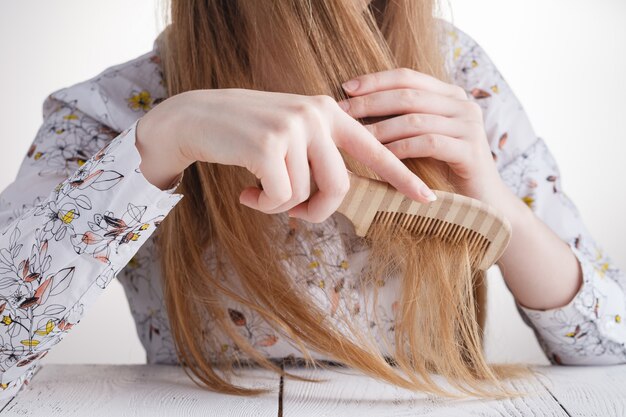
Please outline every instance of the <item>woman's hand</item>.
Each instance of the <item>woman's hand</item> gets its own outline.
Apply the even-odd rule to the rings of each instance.
[[[176,172],[180,172],[196,160],[245,167],[261,181],[262,189],[250,187],[243,190],[240,196],[241,203],[266,213],[277,213],[289,210],[290,214],[312,222],[321,222],[337,210],[349,188],[349,179],[346,168],[338,148],[342,148],[353,157],[369,167],[408,197],[423,202],[429,202],[427,186],[363,126],[344,112],[330,96],[310,96],[232,88],[234,89],[194,90],[173,96],[160,103],[145,115],[137,126],[137,143],[146,166],[141,168],[146,177],[164,175],[159,173],[176,165]],[[309,199],[311,178],[319,189]]]
[[[463,88],[443,82],[434,77],[406,68],[390,70],[363,75],[344,83],[344,88],[351,98],[338,102],[346,112],[356,118],[397,115],[397,116],[365,126],[372,134],[399,158],[430,157],[446,162],[452,170],[451,181],[458,187],[460,193],[488,202],[497,198],[497,194],[502,188],[502,182],[492,157],[483,123],[483,114],[478,104],[469,100]]]
[[[432,157],[448,164],[461,193],[484,201],[497,208],[511,221],[513,232],[510,243],[498,262],[508,287],[520,304],[530,308],[543,309],[560,307],[570,302],[582,284],[582,274],[579,263],[567,244],[529,209],[503,182],[493,161],[484,128],[482,110],[476,103],[470,101],[462,88],[442,82],[433,77],[408,69],[398,69],[364,75],[355,79],[358,83],[354,88],[349,84],[343,88],[353,97],[340,103],[351,116],[358,118],[376,116],[401,115],[365,126],[400,159],[412,157]]]

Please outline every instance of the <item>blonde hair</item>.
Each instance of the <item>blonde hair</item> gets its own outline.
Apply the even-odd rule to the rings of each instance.
[[[461,392],[472,395],[496,397],[515,394],[502,384],[502,379],[526,374],[523,366],[487,364],[483,352],[483,329],[485,317],[485,272],[477,269],[465,240],[456,246],[440,238],[416,236],[375,226],[367,240],[371,252],[368,265],[360,279],[362,287],[378,296],[376,278],[396,273],[401,282],[394,326],[394,350],[391,365],[368,334],[346,314],[339,323],[332,323],[308,293],[297,286],[283,264],[280,233],[285,233],[284,215],[268,215],[240,204],[237,197],[244,187],[256,184],[256,177],[241,167],[196,162],[188,167],[178,191],[186,196],[164,220],[155,236],[159,246],[165,302],[180,364],[209,389],[244,396],[264,391],[231,384],[229,376],[237,359],[220,353],[217,334],[223,333],[258,365],[293,378],[253,347],[232,322],[223,301],[225,297],[242,304],[267,321],[276,331],[292,340],[308,363],[316,364],[308,349],[313,349],[344,364],[401,387],[452,396],[452,392],[439,387],[430,376],[434,373],[444,376]],[[355,1],[317,0],[274,0],[270,3],[244,0],[171,0],[171,23],[157,38],[168,95],[195,89],[242,88],[312,95],[327,94],[338,100],[346,97],[340,83],[362,74],[400,67],[412,68],[449,82],[444,66],[438,19],[434,15],[436,3],[432,0],[399,0],[387,2],[379,15]],[[403,161],[433,189],[455,191],[446,178],[446,168],[441,162],[428,158]],[[209,249],[214,257],[232,266],[244,291],[234,291],[221,267],[210,271],[205,258]],[[374,172],[342,153],[348,168],[361,175],[379,178]],[[207,331],[207,319],[215,324],[215,331]],[[217,354],[220,360],[208,359]]]

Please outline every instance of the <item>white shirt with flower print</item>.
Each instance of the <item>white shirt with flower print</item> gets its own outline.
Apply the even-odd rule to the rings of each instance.
[[[147,181],[139,169],[140,156],[135,145],[136,121],[166,96],[155,42],[153,50],[127,62],[107,68],[97,76],[51,93],[43,102],[43,122],[24,158],[14,181],[0,193],[0,400],[5,403],[30,381],[45,354],[71,330],[113,279],[118,279],[124,287],[149,363],[178,363],[163,301],[156,247],[151,235],[184,195],[174,192],[181,179],[164,191]],[[542,311],[517,306],[522,318],[533,329],[549,360],[556,364],[610,364],[626,362],[626,327],[622,320],[626,313],[626,278],[589,234],[574,204],[563,191],[558,166],[545,141],[535,133],[521,105],[485,51],[472,38],[452,24],[445,23],[446,64],[455,83],[463,87],[483,109],[485,127],[494,159],[503,180],[536,214],[569,245],[583,267],[583,285],[572,301],[564,307]],[[300,246],[299,256],[306,256],[310,272],[300,279],[305,286],[333,316],[341,306],[356,317],[362,316],[361,301],[352,290],[357,287],[358,273],[368,258],[341,215],[333,215],[326,221],[316,225],[284,220],[285,234],[297,231],[294,243]],[[229,317],[254,346],[271,357],[297,356],[300,352],[256,314],[232,302],[228,306]],[[395,289],[393,280],[382,280],[380,306],[376,306],[381,325],[391,332]],[[332,251],[333,244],[347,244],[349,248],[345,260]],[[234,345],[225,341],[220,346],[220,351],[237,353]],[[313,235],[323,243],[306,246],[304,237]],[[207,252],[208,263],[216,261]]]

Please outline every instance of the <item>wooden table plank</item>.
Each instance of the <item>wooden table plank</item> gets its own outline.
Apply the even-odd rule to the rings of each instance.
[[[216,416],[277,416],[278,404],[279,376],[268,371],[257,369],[246,369],[241,371],[246,379],[234,378],[233,382],[249,387],[264,387],[274,390],[269,394],[257,397],[232,396],[208,391],[195,385],[180,367],[164,365],[44,365],[27,386],[3,409],[2,416],[143,416],[193,416],[197,415]]]
[[[287,367],[288,371],[299,375],[329,380],[321,383],[307,383],[284,378],[282,396],[279,402],[279,378],[273,373],[258,369],[246,369],[233,381],[247,386],[264,387],[272,390],[271,394],[249,398],[219,394],[202,389],[192,382],[180,367],[163,365],[43,365],[31,382],[2,412],[2,416],[79,416],[175,416],[179,415],[260,416],[396,416],[416,416],[421,415],[446,416],[626,416],[626,365],[614,366],[575,367],[535,366],[535,377],[524,382],[518,381],[514,386],[534,393],[526,398],[500,401],[442,399],[431,395],[414,393],[367,377],[356,371],[338,367],[331,371],[326,371]],[[283,411],[279,415],[279,403]]]
[[[534,367],[537,377],[571,416],[592,417],[626,416],[626,365],[618,365],[614,366],[550,366]]]
[[[285,378],[282,398],[284,417],[327,416],[355,416],[366,417],[417,416],[421,415],[436,416],[567,416],[565,411],[539,381],[535,378],[525,381],[518,381],[511,385],[533,394],[523,398],[498,401],[490,401],[477,399],[459,400],[444,399],[436,396],[420,393],[415,393],[365,376],[355,371],[344,368],[328,371],[314,371],[305,369],[285,368],[299,376],[322,378],[328,378],[328,382],[318,383],[302,382]],[[441,385],[450,387],[439,378]]]

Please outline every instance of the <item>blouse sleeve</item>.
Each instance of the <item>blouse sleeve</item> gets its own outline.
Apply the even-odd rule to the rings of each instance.
[[[81,319],[89,307],[152,234],[172,208],[182,199],[183,195],[173,193],[182,178],[182,173],[167,190],[163,190],[148,182],[139,169],[141,158],[135,144],[136,121],[120,133],[78,109],[76,101],[66,102],[49,95],[43,103],[44,120],[22,162],[15,180],[0,193],[0,408],[30,380],[42,359]],[[89,100],[102,100],[96,92]]]
[[[562,307],[546,310],[538,310],[524,307],[516,301],[516,306],[526,324],[532,328],[549,360],[554,364],[613,364],[626,362],[626,324],[622,321],[626,316],[626,277],[589,233],[575,205],[564,191],[560,171],[553,155],[544,140],[536,135],[522,106],[484,50],[470,36],[450,24],[446,31],[451,47],[448,61],[456,83],[464,87],[470,98],[480,104],[483,110],[484,122],[492,153],[501,176],[508,187],[531,208],[535,215],[550,227],[571,249],[579,261],[583,274],[582,286],[571,302]]]

